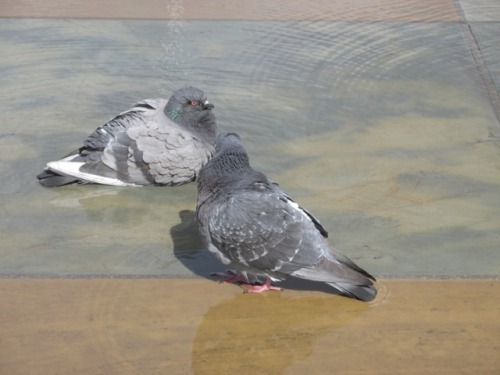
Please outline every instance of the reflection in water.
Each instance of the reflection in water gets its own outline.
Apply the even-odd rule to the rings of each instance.
[[[333,298],[329,296],[310,296],[297,298],[286,296],[286,292],[255,295],[243,294],[210,308],[203,318],[194,339],[192,358],[192,366],[194,374],[265,374],[274,375],[282,373],[293,364],[304,360],[313,353],[315,345],[320,338],[345,325],[370,309],[370,305],[345,298]]]
[[[103,187],[96,185],[88,188],[86,187],[80,190],[79,186],[69,186],[65,188],[66,190],[64,194],[58,194],[48,202],[55,207],[78,208],[85,208],[90,202],[90,205],[96,205],[92,202],[100,201],[100,204],[104,203],[107,198],[114,199],[111,197],[120,193],[120,188],[115,188]]]

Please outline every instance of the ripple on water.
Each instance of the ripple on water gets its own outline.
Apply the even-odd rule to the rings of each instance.
[[[479,79],[463,42],[463,37],[459,26],[451,24],[445,25],[414,24],[305,22],[282,22],[248,23],[243,26],[244,48],[233,48],[232,64],[240,68],[237,80],[229,83],[233,86],[234,101],[225,102],[224,120],[236,127],[260,137],[263,142],[315,134],[352,124],[346,124],[353,117],[369,125],[374,115],[388,115],[398,110],[392,103],[409,97],[405,90],[408,84],[421,83],[423,91],[427,82],[438,82],[458,87],[477,83]],[[381,91],[376,88],[385,81],[398,82],[399,90]],[[236,100],[244,97],[245,106],[237,106]],[[228,79],[222,70],[217,78],[223,81]]]

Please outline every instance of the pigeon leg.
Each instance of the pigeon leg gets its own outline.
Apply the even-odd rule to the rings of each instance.
[[[242,284],[248,284],[248,282],[244,276],[237,273],[236,271],[232,270],[226,270],[226,272],[224,272],[212,273],[211,276],[215,276],[219,278],[219,283],[228,283],[241,285]]]
[[[242,275],[233,270],[227,270],[226,272],[212,273],[211,276],[219,277],[219,283],[227,283],[236,284],[240,286],[245,289],[245,293],[260,293],[269,290],[274,290],[281,291],[282,288],[271,285],[271,279],[266,279],[265,284],[253,283],[249,283],[247,279]]]

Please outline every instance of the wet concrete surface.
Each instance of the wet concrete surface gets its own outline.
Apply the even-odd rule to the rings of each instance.
[[[500,133],[499,64],[500,8],[495,0],[473,0],[350,1],[288,2],[286,8],[278,1],[231,2],[165,1],[87,3],[0,0],[0,113],[0,318],[0,372],[9,374],[162,373],[180,374],[243,373],[253,374],[304,373],[465,373],[492,374],[499,371],[500,179]],[[93,130],[140,99],[169,96],[173,90],[191,83],[205,90],[214,107],[222,131],[240,132],[254,167],[261,170],[318,217],[330,233],[330,242],[380,279],[380,296],[370,305],[289,283],[285,292],[261,296],[241,295],[238,288],[210,282],[209,273],[224,269],[203,247],[193,218],[197,190],[194,184],[173,188],[121,188],[87,185],[44,190],[34,179],[47,162],[71,152]]]

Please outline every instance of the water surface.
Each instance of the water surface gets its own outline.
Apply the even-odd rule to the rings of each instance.
[[[158,96],[168,97],[174,89],[190,84],[203,88],[214,104],[221,130],[240,132],[255,168],[262,170],[319,217],[331,234],[332,242],[376,275],[408,276],[413,275],[497,275],[500,217],[498,192],[500,184],[497,142],[487,141],[498,132],[498,121],[459,23],[444,23],[289,21],[172,21],[4,19],[1,25],[2,58],[2,163],[1,274],[35,275],[89,275],[93,274],[168,275],[191,274],[175,259],[170,229],[180,223],[179,211],[195,209],[195,184],[182,187],[130,189],[95,186],[70,186],[52,190],[40,188],[34,177],[48,162],[76,148],[92,130],[139,99]]]

